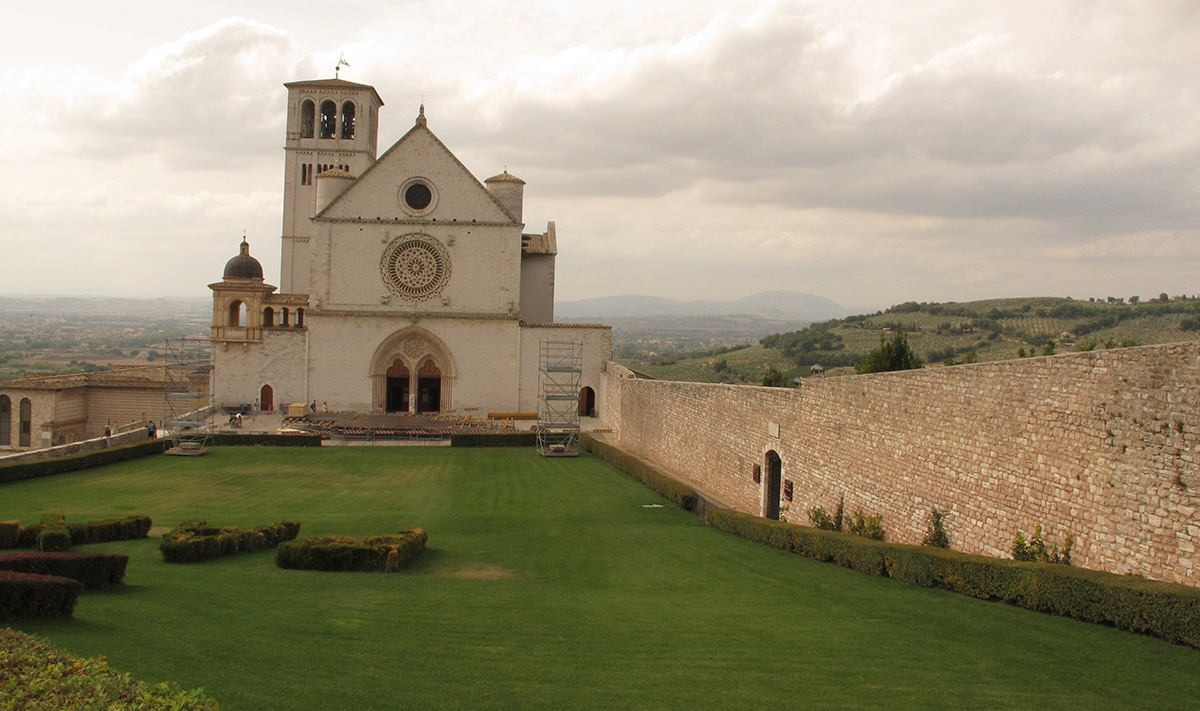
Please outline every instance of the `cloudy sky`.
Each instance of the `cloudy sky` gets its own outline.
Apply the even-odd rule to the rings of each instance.
[[[872,310],[905,300],[946,301],[1022,295],[1109,296],[1200,292],[1200,0],[1004,0],[626,1],[343,0],[339,2],[81,0],[3,4],[0,66],[9,118],[0,123],[0,144],[9,153],[0,194],[0,293],[205,297],[245,232],[271,283],[278,283],[286,81],[331,76],[340,53],[352,64],[341,77],[375,86],[383,98],[380,153],[409,129],[423,95],[430,127],[481,180],[506,168],[527,181],[525,215],[530,231],[556,220],[559,235],[558,298],[568,300],[619,294],[732,299],[767,290],[795,289]]]

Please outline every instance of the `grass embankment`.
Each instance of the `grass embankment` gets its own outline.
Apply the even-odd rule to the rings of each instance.
[[[82,596],[74,620],[18,624],[77,657],[104,655],[113,667],[151,682],[170,680],[186,688],[202,687],[226,709],[513,709],[976,708],[1001,709],[1186,708],[1200,698],[1200,652],[1150,638],[881,579],[804,559],[716,531],[593,457],[544,460],[528,449],[336,448],[317,450],[219,448],[204,458],[153,458],[0,487],[0,517],[32,521],[51,511],[86,520],[148,513],[160,528],[195,519],[247,527],[290,518],[302,522],[301,535],[374,535],[416,525],[429,532],[429,552],[408,573],[338,574],[277,569],[271,551],[183,566],[162,563],[155,538],[86,547],[130,555],[126,589]]]

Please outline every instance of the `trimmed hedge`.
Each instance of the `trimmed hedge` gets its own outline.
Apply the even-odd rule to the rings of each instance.
[[[672,501],[682,508],[690,511],[694,509],[699,497],[692,488],[671,478],[660,472],[647,463],[640,460],[611,445],[599,441],[585,434],[580,437],[580,449],[594,454],[645,485],[655,492]]]
[[[152,525],[152,520],[146,516],[130,516],[124,518],[93,521],[79,524],[66,522],[60,517],[47,517],[53,520],[20,529],[17,546],[42,550],[64,550],[71,545],[80,545],[146,538]],[[69,534],[68,546],[61,548],[46,549],[41,543],[44,532],[64,528]]]
[[[205,521],[182,523],[163,536],[160,548],[164,561],[170,563],[192,563],[222,556],[263,550],[293,539],[299,534],[300,524],[296,522],[281,522],[252,529],[240,530],[236,527],[209,527]]]
[[[64,577],[49,576],[0,570],[0,621],[65,617],[71,616],[79,596],[84,587],[80,582]]]
[[[18,521],[4,521],[0,523],[0,549],[17,547],[20,539],[20,526]]]
[[[22,573],[69,578],[78,582],[90,589],[109,587],[122,584],[126,573],[128,559],[127,555],[68,552],[19,552],[21,553],[0,554],[0,570]]]
[[[706,522],[721,530],[824,562],[830,562],[868,574],[893,578],[926,587],[936,587],[987,600],[996,600],[1035,610],[1152,635],[1172,642],[1200,648],[1200,588],[1053,564],[1021,562],[968,554],[939,548],[880,542],[852,535],[785,523],[725,509],[709,511]]]
[[[407,565],[426,551],[427,535],[422,529],[403,529],[397,535],[368,537],[360,543],[349,537],[333,537],[311,538],[287,542],[280,545],[276,552],[276,564],[279,568],[328,571],[394,572]]]
[[[136,444],[102,449],[46,460],[0,466],[0,483],[4,483],[72,472],[162,453],[170,440],[155,439]]]
[[[321,447],[321,434],[302,434],[234,433],[222,432],[212,434],[211,446],[270,446],[293,447]]]
[[[0,678],[4,678],[4,709],[54,709],[67,711],[89,709],[120,709],[146,711],[217,711],[217,704],[200,690],[184,691],[170,684],[151,685],[114,670],[100,659],[76,659],[61,653],[33,637],[8,629],[0,629]]]
[[[532,432],[485,434],[463,433],[453,434],[450,439],[452,447],[533,447],[537,445],[537,434]]]

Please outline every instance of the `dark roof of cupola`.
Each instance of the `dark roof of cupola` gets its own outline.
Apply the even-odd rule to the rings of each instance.
[[[240,246],[240,253],[228,261],[224,270],[223,278],[227,280],[232,279],[263,279],[263,272],[261,264],[254,258],[250,256],[248,243],[244,238]]]

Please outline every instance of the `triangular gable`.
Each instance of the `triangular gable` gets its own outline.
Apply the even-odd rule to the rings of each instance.
[[[342,194],[313,219],[412,219],[400,204],[399,188],[411,178],[420,177],[429,182],[437,192],[437,204],[434,210],[420,219],[435,219],[440,222],[503,222],[519,224],[517,220],[426,126],[418,124],[396,142]]]

